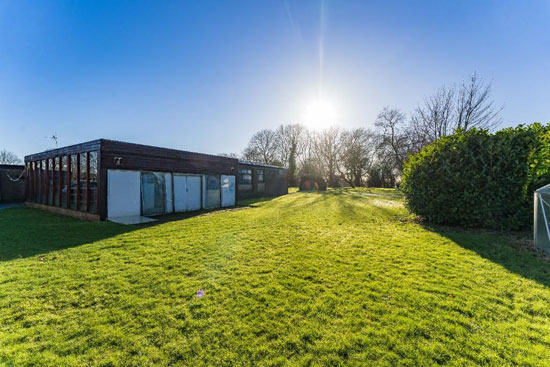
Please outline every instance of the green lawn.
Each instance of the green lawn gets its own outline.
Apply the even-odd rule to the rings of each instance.
[[[0,210],[0,366],[419,366],[440,365],[463,366],[550,366],[550,266],[504,234],[427,228],[406,212],[397,193],[390,190],[347,190],[322,193],[297,193],[239,208],[146,226],[122,226],[107,222],[88,223],[24,208]],[[203,288],[204,297],[195,296]]]

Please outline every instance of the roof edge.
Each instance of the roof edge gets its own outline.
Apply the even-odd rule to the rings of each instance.
[[[288,169],[287,167],[283,167],[279,166],[266,164],[258,162],[243,160],[239,159],[238,162],[240,164],[254,166],[270,168],[284,169]]]

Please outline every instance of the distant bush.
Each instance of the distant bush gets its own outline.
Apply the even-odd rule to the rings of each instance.
[[[537,124],[504,129],[492,134],[485,130],[474,129],[466,132],[459,132],[442,138],[410,157],[404,168],[402,186],[409,209],[433,223],[451,225],[497,229],[516,230],[528,228],[532,225],[532,208],[533,190],[550,182],[550,125],[544,126]]]
[[[318,176],[310,175],[305,175],[300,178],[300,182],[299,187],[300,191],[325,191],[327,187],[326,181],[322,178]]]

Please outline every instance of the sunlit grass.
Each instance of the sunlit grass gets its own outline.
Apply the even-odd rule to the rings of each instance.
[[[423,366],[436,365],[469,366],[550,365],[550,266],[502,234],[428,229],[406,212],[395,190],[342,190],[320,193],[296,193],[268,201],[249,202],[247,207],[144,227],[126,227],[108,223],[88,223],[23,208],[0,210],[0,361],[9,366]],[[204,297],[195,296],[202,288]]]

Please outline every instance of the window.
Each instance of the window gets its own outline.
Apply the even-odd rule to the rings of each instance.
[[[97,178],[97,163],[98,153],[95,151],[90,152],[90,162],[89,173],[90,177],[89,178],[90,182],[89,197],[89,213],[97,213],[97,189],[98,185]]]
[[[96,214],[98,210],[98,151],[67,155],[57,156],[25,163],[28,171],[27,194],[28,200],[33,202],[92,213]]]
[[[46,162],[47,161],[43,160],[40,163],[40,180],[41,178],[40,187],[40,203],[45,204],[47,203],[47,183],[46,166]]]
[[[34,190],[33,194],[34,202],[38,203],[39,202],[40,194],[39,190],[40,186],[39,164],[39,161],[35,161],[34,163],[33,161],[33,168],[34,178],[33,176],[34,182]]]
[[[32,163],[33,177],[33,196],[34,202],[39,202],[39,176],[38,165],[38,161],[36,161]]]
[[[67,207],[67,181],[68,161],[67,156],[63,156],[62,158],[61,167],[61,180],[60,178],[61,186],[62,188],[60,193],[61,197],[61,206],[65,208]]]
[[[252,169],[246,168],[239,168],[238,180],[238,184],[245,185],[251,185],[252,183]]]
[[[80,194],[79,211],[86,211],[86,201],[87,193],[86,195],[87,185],[86,186],[87,178],[87,164],[86,153],[82,153],[80,156],[80,183],[79,181]]]
[[[60,206],[61,204],[61,199],[62,179],[60,173],[60,171],[61,157],[57,157],[55,158],[54,159],[54,166],[55,174],[54,172],[55,181],[55,185],[54,206]]]
[[[142,206],[142,215],[150,215],[163,214],[166,212],[165,208],[166,200],[166,186],[164,174],[153,172],[141,172],[141,184]]]
[[[72,209],[76,209],[77,189],[77,155],[71,155],[70,158],[70,174],[71,172],[70,179],[70,208]]]
[[[48,181],[48,200],[47,204],[50,205],[54,205],[53,200],[54,200],[53,196],[55,180],[54,179],[54,174],[53,169],[54,165],[53,158],[47,160]]]
[[[218,177],[217,176],[209,175],[207,181],[207,190],[219,190],[220,188],[220,181]]]
[[[264,183],[264,170],[262,169],[258,169],[257,171],[258,183]]]

